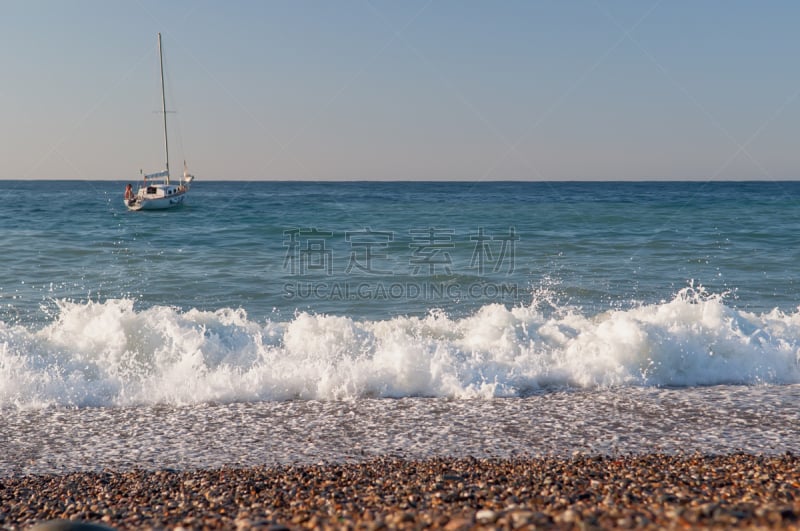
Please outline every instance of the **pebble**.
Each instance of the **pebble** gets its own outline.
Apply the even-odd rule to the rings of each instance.
[[[650,529],[694,527],[707,528],[800,528],[800,457],[789,455],[765,456],[742,454],[712,456],[651,454],[624,456],[589,456],[581,454],[568,458],[481,459],[437,458],[418,461],[386,456],[361,463],[209,470],[114,471],[0,478],[0,528],[12,530],[61,531],[95,531],[99,529],[291,529],[499,529],[534,528],[587,529],[616,527]]]

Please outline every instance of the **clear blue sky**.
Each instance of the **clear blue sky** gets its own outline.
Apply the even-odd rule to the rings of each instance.
[[[156,32],[163,33],[170,110],[173,169],[185,158],[198,179],[289,180],[489,180],[800,179],[800,4],[793,1],[758,2],[734,0],[524,1],[199,1],[13,0],[3,2],[0,20],[0,179],[134,179],[141,170],[158,171],[163,162],[160,126]]]

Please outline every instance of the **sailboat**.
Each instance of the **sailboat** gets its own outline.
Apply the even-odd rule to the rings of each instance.
[[[165,162],[165,169],[161,171],[144,175],[142,183],[135,195],[130,188],[126,190],[125,204],[130,211],[149,210],[173,208],[182,205],[195,176],[188,174],[185,160],[183,173],[177,185],[170,181],[169,158],[167,127],[167,114],[165,100],[163,59],[161,39],[161,33],[158,33],[158,46],[161,80],[161,94],[164,136]]]

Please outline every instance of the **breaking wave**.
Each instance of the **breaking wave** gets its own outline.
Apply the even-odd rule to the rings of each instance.
[[[0,321],[0,407],[114,406],[307,399],[333,400],[366,397],[428,396],[462,398],[516,397],[548,389],[626,386],[689,386],[727,384],[788,384],[800,382],[800,310],[788,314],[777,309],[757,315],[725,305],[723,297],[690,287],[680,291],[672,300],[585,316],[579,308],[555,304],[538,295],[530,306],[510,308],[492,303],[461,319],[441,312],[376,321],[298,312],[291,321],[251,321],[244,310],[225,308],[212,312],[159,306],[137,311],[131,299],[79,303],[60,301],[55,319],[40,330]]]

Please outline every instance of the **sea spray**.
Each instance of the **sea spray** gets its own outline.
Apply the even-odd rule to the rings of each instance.
[[[661,386],[680,387],[723,384],[784,384],[800,382],[800,312],[786,313],[776,309],[759,315],[726,305],[724,297],[691,286],[678,292],[672,300],[589,315],[578,308],[560,304],[542,294],[529,306],[486,305],[466,317],[455,318],[440,310],[421,317],[397,317],[386,320],[357,320],[349,317],[298,312],[290,321],[251,321],[244,310],[225,308],[213,312],[156,306],[138,310],[132,299],[112,299],[101,302],[59,302],[55,320],[39,329],[0,322],[0,405],[30,408],[49,406],[120,406],[164,403],[178,405],[208,402],[279,401],[294,399],[338,400],[365,397],[514,397],[550,389],[631,386]]]

